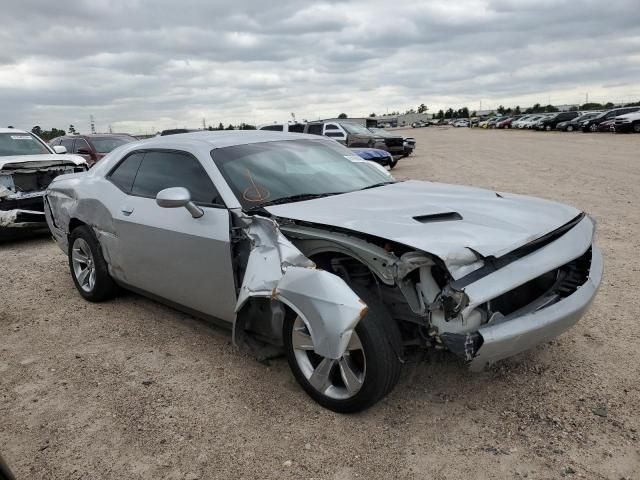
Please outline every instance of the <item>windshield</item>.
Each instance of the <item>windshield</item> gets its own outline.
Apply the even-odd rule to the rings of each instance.
[[[362,159],[338,143],[321,139],[315,140],[305,139],[284,141],[266,142],[228,147],[212,150],[211,155],[223,176],[243,207],[247,209],[270,203],[293,196],[318,196],[350,192],[393,180],[374,169],[364,167],[358,163]]]
[[[341,125],[348,133],[355,134],[360,134],[371,135],[371,132],[365,127],[359,124],[347,122],[343,122],[345,123],[341,123]]]
[[[29,133],[14,132],[16,133],[0,133],[0,156],[27,155],[48,154],[52,153],[47,147],[34,136]]]
[[[125,137],[91,137],[91,142],[95,147],[96,151],[99,153],[109,153],[114,149],[120,146],[135,140],[133,138]]]

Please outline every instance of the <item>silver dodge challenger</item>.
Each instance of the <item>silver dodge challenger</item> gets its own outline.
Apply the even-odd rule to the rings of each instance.
[[[419,181],[396,181],[386,173],[354,160],[352,152],[333,141],[316,136],[265,131],[243,132],[193,132],[131,143],[116,149],[89,171],[59,176],[50,184],[45,197],[45,215],[56,242],[68,256],[71,275],[79,293],[93,303],[113,298],[120,288],[129,289],[231,329],[234,344],[264,358],[284,352],[296,380],[311,397],[325,407],[342,413],[363,410],[384,397],[396,384],[407,352],[417,348],[447,349],[476,370],[556,337],[579,320],[593,299],[602,279],[603,259],[594,242],[594,220],[577,209],[550,201],[482,189]]]

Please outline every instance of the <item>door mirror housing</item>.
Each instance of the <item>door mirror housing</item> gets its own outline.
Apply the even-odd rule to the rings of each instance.
[[[203,210],[194,204],[191,200],[190,192],[186,188],[180,187],[172,187],[160,191],[156,196],[156,203],[163,208],[174,208],[183,207],[187,209],[193,218],[198,218],[204,215]]]
[[[52,147],[55,153],[58,154],[66,154],[67,152],[67,150],[65,146],[59,145],[57,145]]]

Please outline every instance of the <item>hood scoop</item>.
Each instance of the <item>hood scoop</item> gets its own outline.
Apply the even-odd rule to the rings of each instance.
[[[424,224],[437,222],[458,221],[464,219],[459,213],[455,212],[445,212],[441,213],[422,215],[411,217],[416,221]]]

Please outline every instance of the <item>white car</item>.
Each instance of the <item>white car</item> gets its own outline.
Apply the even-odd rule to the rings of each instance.
[[[77,155],[66,154],[66,148],[62,146],[51,147],[33,133],[12,128],[0,129],[0,236],[7,236],[26,229],[41,229],[46,227],[43,198],[46,188],[57,175],[79,172],[87,170],[87,163],[83,158]]]
[[[455,127],[469,127],[469,121],[465,119],[461,119],[454,122],[453,125]]]

